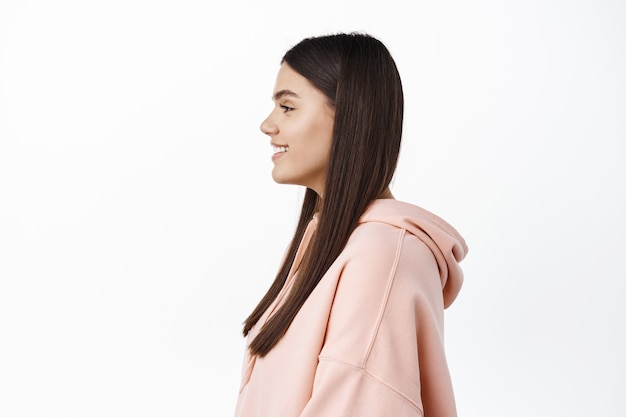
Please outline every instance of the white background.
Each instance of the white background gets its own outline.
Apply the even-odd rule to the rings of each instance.
[[[269,285],[294,227],[303,190],[272,183],[269,140],[257,128],[271,107],[272,88],[281,55],[303,37],[343,31],[365,31],[383,40],[395,57],[403,80],[406,100],[405,133],[400,165],[392,189],[397,198],[423,206],[445,218],[464,235],[471,249],[464,264],[466,283],[456,303],[446,312],[446,343],[460,416],[624,416],[626,412],[625,308],[626,196],[626,5],[618,0],[442,1],[389,1],[235,2],[110,0],[106,1],[1,1],[0,6],[0,416],[232,416],[238,387],[243,347],[240,325]]]

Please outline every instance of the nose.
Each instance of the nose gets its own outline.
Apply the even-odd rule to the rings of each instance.
[[[260,128],[260,130],[265,134],[269,136],[270,136],[274,135],[278,133],[278,129],[272,118],[272,113],[261,123]]]

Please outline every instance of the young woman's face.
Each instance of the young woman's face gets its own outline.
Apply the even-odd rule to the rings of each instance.
[[[273,95],[274,108],[270,114],[260,125],[262,132],[270,136],[274,152],[272,158],[274,165],[272,176],[277,183],[302,185],[315,191],[318,195],[323,196],[331,145],[334,120],[334,111],[327,103],[325,95],[310,84],[308,80],[284,63],[278,73]]]

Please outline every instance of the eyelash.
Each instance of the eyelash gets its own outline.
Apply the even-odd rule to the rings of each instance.
[[[292,108],[284,105],[280,105],[281,109],[282,108],[284,112],[285,113],[289,112],[295,109]]]

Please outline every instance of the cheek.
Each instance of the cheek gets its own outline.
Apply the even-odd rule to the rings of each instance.
[[[316,160],[316,164],[321,165],[327,164],[329,158],[332,139],[332,131],[329,131],[325,125],[318,124],[309,131],[309,135],[307,135],[307,148],[308,154]]]
[[[333,130],[333,126],[332,122],[325,120],[317,124],[316,131],[316,141],[319,153],[324,155],[328,159],[331,150]]]
[[[333,125],[333,121],[328,115],[317,113],[308,118],[302,119],[290,126],[289,131],[289,141],[302,152],[298,152],[297,158],[300,162],[308,165],[312,164],[318,167],[325,166],[328,162],[332,141]]]

